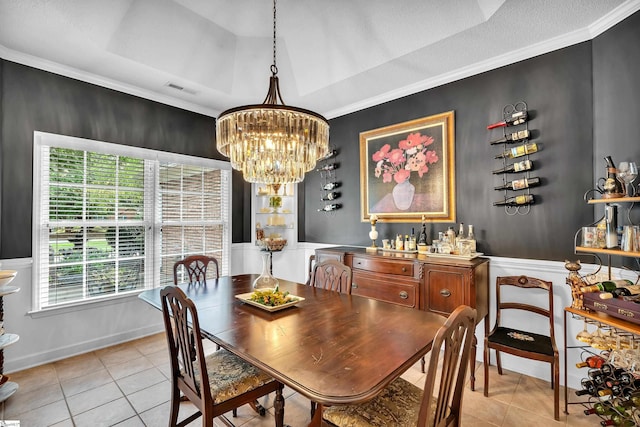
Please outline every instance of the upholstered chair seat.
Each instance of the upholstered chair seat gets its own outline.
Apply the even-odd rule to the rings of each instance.
[[[401,378],[397,378],[375,398],[368,402],[359,405],[331,406],[324,409],[323,418],[333,424],[343,427],[377,427],[400,426],[417,426],[423,392],[420,388]],[[436,399],[431,399],[431,412],[435,412],[437,403]]]
[[[274,379],[256,367],[248,363],[226,350],[222,349],[206,356],[205,360],[211,392],[214,404],[219,404],[228,400],[246,393],[274,381]],[[200,378],[199,371],[197,377]]]

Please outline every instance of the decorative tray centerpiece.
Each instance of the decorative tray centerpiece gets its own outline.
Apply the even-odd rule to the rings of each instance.
[[[304,301],[305,298],[293,295],[286,291],[281,291],[277,288],[268,288],[258,289],[253,292],[235,295],[236,298],[243,302],[270,312],[278,311],[290,307],[297,305],[299,302]]]

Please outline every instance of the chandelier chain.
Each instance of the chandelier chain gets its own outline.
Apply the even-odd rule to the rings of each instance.
[[[277,75],[278,69],[277,70],[276,59],[276,0],[273,0],[273,64],[271,68],[271,71],[273,76]]]

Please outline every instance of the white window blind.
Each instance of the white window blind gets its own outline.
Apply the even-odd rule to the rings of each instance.
[[[230,167],[227,163],[63,136],[36,132],[34,140],[34,311],[114,297],[173,282],[173,263],[187,255],[196,254],[212,255],[218,259],[222,274],[228,274],[230,258]]]
[[[162,162],[160,166],[159,183],[158,217],[162,220],[160,229],[162,246],[159,252],[161,256],[161,279],[163,285],[173,283],[173,266],[175,262],[189,255],[203,254],[215,257],[218,261],[221,275],[229,275],[230,251],[225,250],[226,243],[230,241],[229,215],[230,209],[230,171],[190,165]],[[180,268],[178,280],[184,282],[184,270]]]

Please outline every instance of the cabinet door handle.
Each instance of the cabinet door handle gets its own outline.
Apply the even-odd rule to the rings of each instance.
[[[451,291],[445,288],[445,289],[440,290],[440,294],[445,298],[451,296]]]
[[[408,297],[408,293],[405,291],[401,291],[399,294],[400,298],[403,299],[407,299]]]
[[[358,288],[358,284],[356,283],[352,283],[352,289],[356,289]]]

